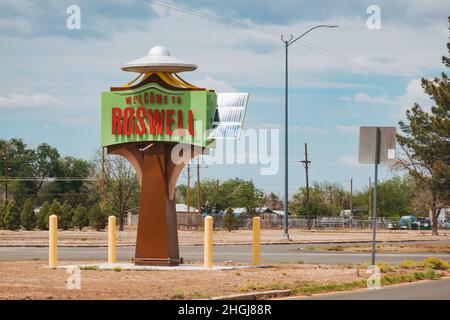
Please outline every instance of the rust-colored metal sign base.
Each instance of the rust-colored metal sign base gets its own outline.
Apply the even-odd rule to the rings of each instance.
[[[179,255],[176,209],[174,195],[177,179],[183,168],[185,163],[175,164],[171,158],[171,153],[175,144],[162,142],[156,142],[146,145],[135,143],[119,145],[108,147],[108,153],[118,154],[128,159],[135,169],[141,183],[141,194],[139,218],[134,263],[138,265],[179,265],[182,261]],[[195,155],[193,149],[189,158]]]

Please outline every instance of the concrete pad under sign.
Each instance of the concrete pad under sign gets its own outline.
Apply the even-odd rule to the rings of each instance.
[[[228,265],[222,266],[218,265],[211,268],[207,268],[202,265],[192,265],[166,266],[151,266],[135,265],[132,263],[115,263],[111,264],[107,263],[95,263],[91,264],[70,265],[62,266],[58,266],[58,268],[80,268],[81,270],[85,269],[98,270],[124,270],[122,271],[156,270],[162,271],[177,270],[193,271],[197,270],[201,271],[210,270],[231,270],[240,269],[259,268],[265,266],[260,266],[256,267],[252,266],[232,266]]]

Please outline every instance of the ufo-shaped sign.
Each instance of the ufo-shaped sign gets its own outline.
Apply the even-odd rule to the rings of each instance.
[[[159,72],[176,73],[191,71],[197,69],[197,65],[188,63],[175,57],[170,55],[169,51],[165,48],[161,46],[155,46],[149,50],[148,55],[138,59],[129,62],[123,65],[121,69],[125,71],[141,73]]]

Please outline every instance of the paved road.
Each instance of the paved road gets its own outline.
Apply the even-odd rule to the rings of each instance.
[[[354,264],[370,262],[370,253],[359,253],[316,251],[309,251],[302,249],[302,246],[293,244],[287,245],[266,245],[262,246],[262,263],[268,263],[283,262],[296,263],[300,261],[307,263],[336,264]],[[101,260],[107,258],[107,247],[62,247],[58,250],[59,259],[66,260]],[[0,247],[0,260],[20,260],[47,259],[48,255],[48,248],[44,247]],[[214,246],[214,260],[218,262],[222,262],[230,260],[234,262],[251,262],[251,245],[226,245],[226,246]],[[377,260],[392,263],[398,263],[406,259],[416,261],[420,261],[429,256],[434,256],[445,260],[450,261],[450,254],[406,253],[381,253],[377,255]],[[185,260],[190,260],[201,261],[203,258],[203,246],[180,246],[180,251]],[[119,260],[130,260],[134,255],[134,247],[118,247],[117,254]]]
[[[342,293],[326,294],[308,297],[295,298],[293,299],[308,300],[450,300],[450,279],[447,278],[442,280],[418,282],[385,287],[370,290],[366,289]]]

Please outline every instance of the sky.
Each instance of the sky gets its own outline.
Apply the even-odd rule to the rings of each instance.
[[[122,64],[145,55],[150,48],[162,44],[175,56],[198,65],[197,71],[181,74],[190,83],[222,92],[249,92],[250,98],[244,127],[259,129],[284,129],[284,48],[279,35],[298,35],[317,24],[334,24],[340,28],[315,30],[291,46],[289,52],[289,190],[291,194],[304,185],[305,177],[302,165],[304,142],[308,143],[310,165],[310,181],[339,183],[347,190],[352,177],[355,190],[365,189],[374,166],[357,164],[359,126],[398,126],[398,122],[405,119],[405,111],[416,102],[428,110],[432,103],[420,87],[420,79],[439,75],[444,69],[440,57],[445,54],[449,34],[447,16],[450,11],[450,2],[435,0],[359,1],[292,1],[238,0],[216,1],[172,1],[176,5],[251,26],[251,29],[238,28],[174,10],[150,0],[52,1],[0,0],[0,139],[21,138],[33,148],[44,141],[57,148],[61,154],[90,159],[100,144],[100,118],[101,92],[130,81],[135,75],[119,70]],[[283,191],[283,130],[280,131],[279,173],[271,176],[260,175],[261,164],[233,165],[201,165],[201,178],[225,179],[238,177],[253,180],[258,187],[281,195]],[[66,25],[69,5],[80,6],[80,29],[70,30]],[[380,7],[380,29],[370,29],[366,24],[372,13],[366,11],[371,4]],[[402,173],[382,166],[379,179],[385,179]],[[182,173],[180,183],[186,182],[186,172]]]

